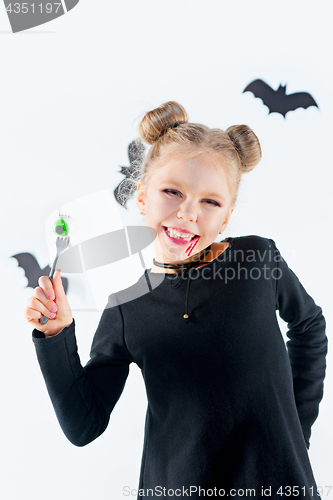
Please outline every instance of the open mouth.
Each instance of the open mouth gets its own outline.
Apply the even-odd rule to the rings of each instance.
[[[197,237],[199,237],[199,235],[188,233],[183,232],[167,228],[166,226],[163,226],[164,232],[172,239],[180,240],[181,241],[188,242],[192,241]]]
[[[185,250],[187,251],[191,251],[199,240],[200,236],[195,234],[176,232],[178,231],[173,231],[169,230],[166,226],[163,226],[163,230],[169,241],[181,246],[185,246],[189,247]]]

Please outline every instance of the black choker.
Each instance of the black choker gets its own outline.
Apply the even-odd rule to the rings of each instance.
[[[163,263],[157,262],[154,257],[153,260],[153,264],[156,266],[165,268],[170,269],[186,269],[192,267],[197,263],[201,261],[209,252],[211,247],[211,245],[209,245],[202,254],[199,258],[186,264],[175,264]]]

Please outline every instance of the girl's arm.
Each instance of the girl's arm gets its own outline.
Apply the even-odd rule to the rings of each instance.
[[[111,413],[123,390],[132,359],[126,347],[123,336],[123,322],[120,307],[116,304],[115,295],[111,293],[106,307],[103,312],[94,337],[88,363],[83,368],[78,354],[75,333],[75,321],[69,326],[65,328],[56,336],[45,338],[43,333],[35,329],[32,334],[40,367],[56,414],[63,431],[68,439],[76,446],[83,446],[91,442],[104,432],[108,424]]]
[[[286,343],[292,370],[295,401],[307,448],[309,448],[309,441],[311,434],[311,427],[317,418],[319,411],[319,404],[323,396],[323,382],[325,377],[328,340],[325,332],[326,322],[322,314],[322,310],[314,301],[304,288],[297,277],[289,267],[276,247],[274,241],[270,239],[274,246],[276,265],[276,306],[282,319],[288,323],[287,335],[289,339]]]

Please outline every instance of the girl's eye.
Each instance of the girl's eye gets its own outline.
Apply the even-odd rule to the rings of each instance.
[[[181,194],[179,192],[175,190],[165,189],[164,192],[169,193],[175,193],[177,196]],[[212,200],[205,200],[204,201],[209,203],[207,204],[213,204],[215,206],[219,206],[221,205],[217,202]]]
[[[179,192],[175,190],[165,189],[164,192],[169,193],[175,193],[178,194],[176,193],[181,194]]]
[[[212,200],[204,200],[207,201],[209,204],[213,204],[215,206],[220,206],[219,203],[216,202]]]

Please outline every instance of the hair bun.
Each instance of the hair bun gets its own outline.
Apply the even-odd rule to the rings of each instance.
[[[261,158],[262,154],[260,144],[257,136],[249,126],[245,125],[238,125],[236,126],[232,126],[227,129],[226,132],[231,140],[238,155],[240,160],[242,173],[250,172],[259,162]]]
[[[174,101],[169,101],[162,104],[158,107],[152,110],[147,112],[141,121],[139,128],[139,132],[142,139],[148,144],[152,144],[170,129],[174,128],[183,123],[188,123],[188,116],[186,110],[178,103]]]

